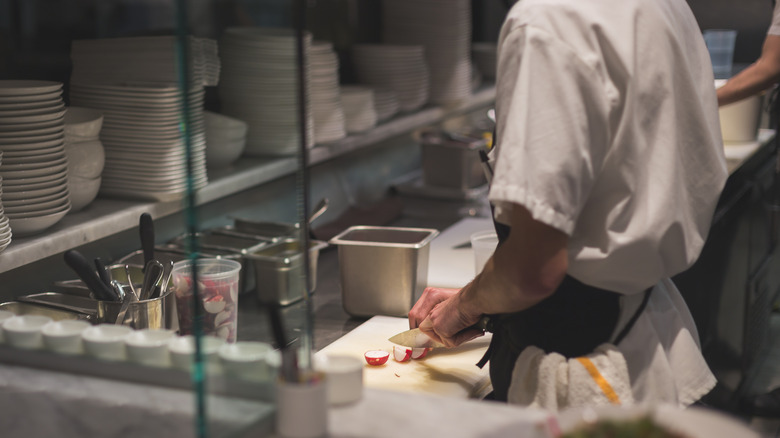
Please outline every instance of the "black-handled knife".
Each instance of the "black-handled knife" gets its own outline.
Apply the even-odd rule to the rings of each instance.
[[[99,257],[94,259],[94,263],[99,277],[102,282],[107,286],[111,287],[111,276],[107,268]]]
[[[154,245],[155,243],[154,226],[152,218],[149,213],[144,213],[140,216],[139,225],[140,237],[144,260],[144,270],[150,261],[154,259]]]
[[[111,301],[120,301],[120,298],[111,287],[105,284],[100,278],[93,267],[81,253],[76,250],[69,250],[64,253],[64,259],[66,263],[79,277],[93,293],[98,300]]]

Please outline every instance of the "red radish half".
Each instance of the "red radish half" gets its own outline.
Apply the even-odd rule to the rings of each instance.
[[[422,347],[424,348],[413,348],[411,358],[414,359],[421,359],[425,357],[430,349],[431,348],[426,348]]]
[[[365,352],[364,356],[366,361],[369,365],[376,366],[382,365],[386,363],[390,356],[389,352],[382,350],[371,350],[366,352]]]
[[[398,362],[404,362],[409,360],[412,356],[412,350],[411,348],[395,345],[393,350],[394,354],[394,359]]]

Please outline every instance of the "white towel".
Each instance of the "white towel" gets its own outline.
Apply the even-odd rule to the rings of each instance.
[[[594,352],[586,356],[568,359],[557,353],[545,354],[543,350],[533,346],[524,349],[515,363],[508,393],[508,403],[546,409],[554,411],[572,407],[611,404],[629,406],[634,403],[628,371],[625,359],[615,345],[605,343],[596,348]]]

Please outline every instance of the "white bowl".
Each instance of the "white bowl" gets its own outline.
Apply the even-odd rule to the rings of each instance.
[[[170,356],[168,348],[168,344],[176,335],[173,330],[165,329],[143,329],[132,332],[124,339],[127,356],[129,360],[143,365],[161,367],[166,367],[170,365]]]
[[[252,341],[240,341],[235,343],[222,345],[219,349],[218,353],[223,370],[226,375],[246,380],[263,382],[267,382],[271,380],[271,366],[268,361],[268,358],[275,349],[270,344],[262,342]]]
[[[67,139],[79,139],[83,140],[90,139],[96,139],[99,135],[103,121],[103,113],[96,109],[72,106],[67,108],[64,118],[64,130]]]
[[[191,371],[194,362],[195,344],[195,339],[193,335],[187,335],[173,338],[168,345],[172,366],[185,371]],[[219,360],[218,350],[227,342],[223,339],[212,336],[203,336],[201,339],[201,349],[204,360],[207,364],[207,372],[213,372],[220,371],[221,367]]]
[[[126,349],[124,339],[132,333],[133,329],[127,326],[110,324],[100,324],[88,328],[82,332],[82,339],[84,343],[84,349],[87,355],[103,360],[118,361],[126,360]]]
[[[42,327],[42,332],[44,344],[47,349],[57,353],[71,355],[83,354],[83,342],[81,336],[84,330],[91,326],[88,322],[77,320],[63,320],[61,321],[52,321]]]
[[[53,213],[40,216],[26,217],[11,217],[6,215],[9,219],[10,226],[15,237],[19,237],[31,235],[41,232],[57,223],[66,215],[70,208],[69,207]]]
[[[96,198],[100,188],[102,180],[101,176],[91,179],[82,178],[74,175],[68,177],[68,188],[71,205],[71,212],[75,212],[79,211],[91,203]]]
[[[0,344],[5,342],[4,331],[2,327],[3,322],[15,316],[17,316],[12,312],[4,310],[0,310]]]
[[[327,392],[328,403],[335,405],[340,405],[352,403],[359,401],[362,397],[363,387],[363,377],[364,361],[357,357],[342,355],[316,355],[314,363],[314,369],[324,373],[326,378]]]
[[[18,348],[29,349],[39,349],[44,347],[43,338],[41,331],[43,326],[52,321],[52,318],[40,315],[20,315],[9,318],[2,323],[6,343]]]
[[[105,151],[103,145],[99,139],[94,140],[74,142],[67,140],[64,147],[68,162],[68,174],[80,176],[86,178],[95,178],[101,175],[105,162]]]

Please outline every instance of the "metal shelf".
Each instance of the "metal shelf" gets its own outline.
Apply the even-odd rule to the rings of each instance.
[[[146,211],[155,219],[183,211],[183,201],[154,202],[98,198],[83,211],[68,215],[61,221],[41,234],[19,238],[14,237],[11,244],[0,254],[0,273],[5,272],[85,244],[137,227],[139,216]],[[350,136],[340,141],[318,145],[309,150],[309,164],[314,165],[372,145],[383,140],[422,127],[439,122],[449,117],[491,104],[495,97],[495,88],[490,86],[478,91],[468,99],[450,107],[429,107],[413,113],[400,115],[365,133]],[[266,159],[242,157],[236,165],[209,173],[209,184],[196,193],[196,205],[202,205],[294,173],[299,162],[295,157],[273,158]]]

